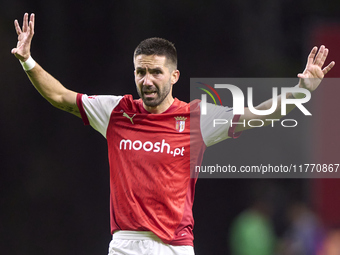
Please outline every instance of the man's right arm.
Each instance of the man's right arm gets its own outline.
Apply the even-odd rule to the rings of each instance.
[[[73,91],[67,89],[57,80],[47,72],[38,64],[36,63],[33,69],[26,72],[31,82],[41,95],[54,106],[60,109],[76,115],[77,117],[81,117],[76,101],[77,93]]]
[[[73,91],[67,89],[57,80],[31,59],[31,66],[29,70],[25,70],[30,80],[34,86],[42,96],[54,106],[60,109],[64,110],[73,114],[79,117],[81,117],[76,101],[77,93]],[[25,13],[23,21],[23,25],[21,29],[17,20],[16,19],[14,23],[16,31],[18,35],[18,40],[17,47],[12,49],[12,53],[24,64],[31,56],[30,47],[34,32],[34,21],[35,17],[32,13],[28,22],[28,15],[29,14]]]

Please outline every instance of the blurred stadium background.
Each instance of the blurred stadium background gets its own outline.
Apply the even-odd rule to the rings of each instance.
[[[330,50],[329,61],[334,59],[337,64],[328,77],[340,77],[340,2],[315,0],[207,1],[195,0],[161,2],[157,1],[100,1],[0,0],[0,58],[2,96],[0,101],[1,131],[0,204],[0,254],[27,254],[74,255],[106,254],[109,241],[109,179],[106,143],[99,133],[83,125],[81,120],[52,107],[33,89],[17,60],[9,53],[17,41],[13,23],[14,19],[22,20],[23,12],[36,13],[36,24],[31,56],[69,89],[88,94],[132,94],[136,97],[133,75],[132,53],[135,47],[143,39],[155,36],[166,38],[174,42],[178,50],[181,78],[174,88],[174,95],[185,102],[189,100],[189,83],[191,77],[294,77],[304,69],[306,58],[313,45],[325,44]],[[318,254],[326,237],[340,226],[340,179],[200,179],[197,185],[194,213],[196,224],[194,229],[196,254],[235,254],[233,246],[241,243],[232,236],[238,216],[258,202],[270,208],[266,218],[274,240],[268,254]],[[312,96],[312,102],[308,103],[313,115],[310,119],[301,120],[301,127],[295,132],[279,128],[248,131],[237,140],[225,142],[226,154],[233,160],[261,160],[264,154],[274,159],[277,164],[289,163],[297,159],[304,163],[339,163],[340,139],[338,132],[340,124],[338,97],[340,90],[337,86],[321,87]],[[312,216],[306,227],[319,226],[317,241],[310,245],[312,251],[301,250],[304,242],[294,235],[294,223],[301,227],[298,215]]]

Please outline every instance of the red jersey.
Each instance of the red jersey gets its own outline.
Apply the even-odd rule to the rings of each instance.
[[[144,109],[142,100],[133,100],[131,95],[121,96],[89,96],[78,94],[77,101],[84,124],[89,124],[103,135],[107,139],[110,170],[110,207],[111,233],[117,230],[151,231],[159,237],[164,243],[174,245],[193,245],[193,228],[194,222],[192,212],[195,185],[197,180],[196,176],[192,179],[190,168],[201,164],[205,147],[233,136],[233,130],[227,125],[223,125],[218,132],[205,127],[200,116],[200,101],[196,100],[190,103],[182,102],[175,98],[174,103],[164,112],[160,114],[151,114]],[[219,118],[233,119],[232,112],[222,107],[217,113]]]

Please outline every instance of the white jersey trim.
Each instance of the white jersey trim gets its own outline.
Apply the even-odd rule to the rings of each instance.
[[[231,138],[228,134],[231,123],[234,117],[233,110],[232,108],[207,103],[207,115],[200,115],[200,127],[204,143],[205,143],[207,147],[211,146],[226,139]],[[214,125],[214,119],[220,119],[225,121],[225,124]],[[201,106],[202,101],[199,105]]]
[[[111,114],[113,110],[119,103],[123,96],[92,96],[82,95],[82,101],[83,107],[88,118],[90,124],[93,128],[99,132],[106,138],[106,134],[107,128],[109,124]]]

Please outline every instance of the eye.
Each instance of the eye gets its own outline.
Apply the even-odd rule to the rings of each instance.
[[[138,70],[136,71],[137,75],[141,76],[145,75],[145,71],[143,70]]]
[[[157,75],[162,74],[162,71],[157,69],[158,70],[154,70],[153,74]]]

